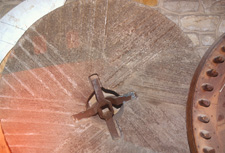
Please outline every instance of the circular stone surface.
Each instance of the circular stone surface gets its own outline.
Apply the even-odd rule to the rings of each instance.
[[[42,18],[29,28],[15,46],[12,51],[2,75],[0,83],[0,110],[2,125],[6,139],[12,152],[28,153],[35,152],[47,153],[54,152],[58,153],[83,152],[149,152],[182,153],[189,152],[186,133],[185,112],[187,95],[193,72],[199,61],[198,53],[193,51],[191,42],[175,24],[155,10],[148,7],[131,1],[121,0],[89,0],[70,3],[56,10]],[[123,114],[117,120],[123,136],[118,140],[112,140],[110,134],[104,121],[95,116],[75,122],[71,116],[85,110],[87,101],[93,90],[88,80],[88,76],[94,73],[98,73],[102,84],[105,88],[114,90],[121,95],[132,91],[137,93],[138,99],[127,102],[124,106]]]

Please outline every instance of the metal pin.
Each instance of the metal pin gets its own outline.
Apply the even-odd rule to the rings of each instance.
[[[203,90],[208,91],[212,91],[213,90],[213,86],[209,84],[203,84],[202,87]]]
[[[200,136],[206,139],[210,139],[211,137],[209,132],[205,130],[203,130],[200,132]]]
[[[198,118],[198,120],[204,123],[207,123],[211,120],[205,115],[199,115]]]
[[[224,58],[222,56],[218,56],[214,58],[213,61],[215,63],[223,63],[224,62]]]
[[[208,107],[210,106],[211,102],[208,100],[204,99],[200,99],[198,102],[201,106]]]
[[[206,72],[208,76],[213,77],[217,77],[218,76],[218,72],[216,70],[212,69],[210,70],[209,70]]]

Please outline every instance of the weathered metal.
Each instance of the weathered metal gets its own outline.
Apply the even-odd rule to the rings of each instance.
[[[189,143],[191,152],[194,153],[224,153],[225,151],[225,114],[225,103],[224,99],[225,95],[225,66],[224,59],[225,55],[224,51],[225,41],[225,33],[222,37],[211,46],[202,59],[195,73],[191,84],[188,101],[187,108],[187,130]]]
[[[133,99],[136,98],[136,94],[132,92],[129,93],[122,96],[114,97],[116,96],[105,97],[103,93],[101,85],[100,80],[97,74],[94,74],[89,77],[89,79],[90,81],[94,90],[96,99],[96,103],[95,103],[89,108],[87,108],[87,110],[74,115],[72,116],[77,120],[79,120],[83,118],[87,118],[98,114],[101,119],[105,120],[109,131],[113,139],[116,139],[120,137],[121,135],[117,125],[113,117],[114,115],[114,111],[113,106],[117,107],[121,107],[124,101],[125,102]]]

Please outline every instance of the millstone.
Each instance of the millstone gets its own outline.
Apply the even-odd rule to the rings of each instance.
[[[47,153],[52,152],[60,153],[79,152],[145,152],[184,153],[189,151],[186,133],[186,124],[185,114],[188,91],[192,76],[199,61],[198,53],[192,47],[192,43],[176,25],[156,10],[134,2],[125,0],[90,0],[86,1],[77,1],[68,4],[46,15],[29,28],[14,47],[3,72],[0,83],[0,111],[3,130],[7,141],[12,152],[30,153],[35,152]],[[114,91],[122,95],[132,91],[137,94],[137,98],[123,104],[122,114],[114,117],[121,132],[121,138],[113,140],[105,123],[98,115],[76,121],[72,116],[86,110],[88,99],[93,92],[88,76],[98,73],[103,87]]]

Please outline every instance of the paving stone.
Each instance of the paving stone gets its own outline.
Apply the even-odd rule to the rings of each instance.
[[[165,14],[167,18],[168,18],[178,25],[179,23],[179,16],[177,15],[170,15],[169,13],[169,15],[165,13],[164,16]]]
[[[219,26],[218,33],[219,31],[219,35],[223,35],[221,34],[225,33],[225,17],[224,17],[221,22]]]
[[[188,0],[190,1],[184,0],[165,0],[163,4],[163,7],[168,10],[179,13],[184,12],[197,12],[199,7],[199,2],[195,0]]]
[[[198,36],[195,34],[187,34],[187,35],[191,40],[192,41],[194,46],[199,46],[200,43],[199,40]]]
[[[224,13],[225,7],[225,1],[223,0],[201,0],[201,4],[202,3],[206,13]]]
[[[213,44],[215,40],[215,36],[211,35],[202,35],[200,36],[202,44],[205,46],[209,46]]]
[[[210,47],[200,47],[195,49],[198,53],[201,58],[202,58],[208,49]]]
[[[217,27],[219,21],[219,17],[217,16],[196,16],[192,15],[190,16],[186,16],[182,18],[181,19],[181,23],[182,29],[186,30],[197,31],[215,31]]]

